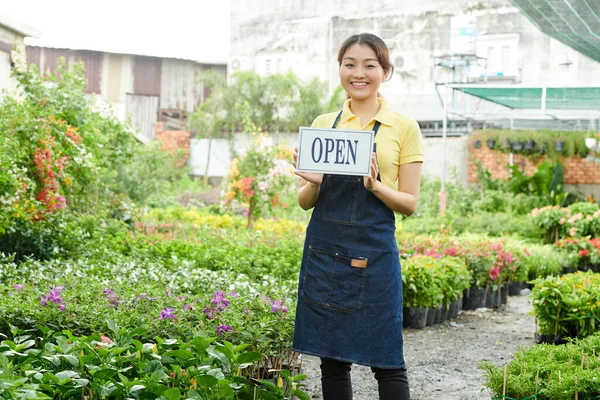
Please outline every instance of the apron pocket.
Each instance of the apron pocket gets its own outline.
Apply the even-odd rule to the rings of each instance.
[[[326,191],[322,213],[322,219],[326,221],[348,225],[354,225],[356,221],[356,212],[359,194],[363,184],[363,178],[354,176],[326,175]]]
[[[306,267],[302,285],[302,296],[306,302],[346,312],[357,311],[362,305],[366,280],[367,259],[362,257],[350,257],[334,251],[309,245],[306,257]]]

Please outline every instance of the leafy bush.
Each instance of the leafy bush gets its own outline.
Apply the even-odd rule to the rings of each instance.
[[[600,293],[597,289],[600,284],[600,275],[590,271],[586,273],[578,272],[561,276],[553,276],[537,279],[531,294],[533,309],[541,333],[554,336],[559,335],[570,337],[584,337],[592,334],[599,329],[600,317],[598,313],[600,305]]]
[[[130,329],[123,328],[108,320],[108,330],[87,336],[77,336],[68,331],[56,332],[40,326],[44,336],[32,337],[31,332],[12,328],[12,341],[7,338],[0,343],[0,379],[4,384],[0,386],[0,397],[8,399],[16,398],[57,399],[88,398],[150,398],[179,399],[183,396],[192,399],[212,398],[227,399],[284,399],[294,395],[302,399],[308,399],[307,395],[297,388],[297,383],[306,377],[301,375],[291,378],[289,371],[278,372],[280,380],[286,379],[286,390],[267,380],[250,380],[248,370],[262,358],[260,353],[249,351],[246,343],[236,346],[225,340],[215,343],[217,336],[199,334],[188,341],[156,337],[151,341],[144,340],[144,328]]]

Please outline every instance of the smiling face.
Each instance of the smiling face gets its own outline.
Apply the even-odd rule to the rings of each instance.
[[[340,65],[340,79],[342,86],[352,99],[362,101],[377,97],[377,93],[381,84],[387,77],[387,73],[383,68],[379,62],[376,53],[369,45],[356,43],[349,47],[343,56]]]

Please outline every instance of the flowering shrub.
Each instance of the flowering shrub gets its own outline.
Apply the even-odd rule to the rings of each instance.
[[[246,207],[247,227],[251,227],[254,220],[276,207],[288,208],[288,204],[280,202],[281,196],[293,188],[296,181],[292,164],[293,156],[293,150],[286,146],[275,146],[269,136],[254,125],[250,120],[246,122],[246,131],[251,134],[254,141],[252,145],[237,157],[233,158],[228,174],[224,180],[224,185],[222,204],[224,209],[236,209],[240,207]]]
[[[497,239],[491,240],[485,237],[469,236],[452,238],[448,237],[428,237],[412,235],[400,235],[399,240],[400,251],[406,255],[422,255],[440,259],[455,257],[466,264],[471,274],[471,282],[473,286],[484,287],[498,287],[509,281],[524,280],[527,275],[527,266],[525,262],[524,252],[514,245],[508,248],[502,240]]]
[[[600,238],[591,239],[587,238],[566,238],[558,241],[555,246],[562,251],[569,262],[565,264],[576,268],[600,264]]]
[[[572,204],[568,207],[548,206],[532,210],[531,215],[538,227],[542,229],[547,243],[555,243],[562,238],[573,237],[600,236],[600,210],[597,204],[589,202],[580,202]]]
[[[559,334],[571,337],[584,337],[592,334],[597,331],[600,326],[600,292],[598,288],[600,284],[600,275],[589,271],[585,273],[580,272],[542,279],[536,279],[532,294],[533,311],[539,326],[540,333],[554,336]]]

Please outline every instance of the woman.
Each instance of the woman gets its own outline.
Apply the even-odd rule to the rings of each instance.
[[[377,151],[372,154],[370,175],[363,177],[296,172],[303,179],[298,195],[299,205],[306,210],[314,208],[307,230],[299,282],[297,311],[293,347],[295,351],[321,357],[323,400],[352,399],[350,372],[352,363],[371,366],[378,383],[380,399],[409,399],[409,388],[403,353],[402,322],[402,280],[395,231],[394,211],[410,216],[417,207],[422,164],[424,156],[419,126],[415,121],[389,109],[388,103],[377,93],[381,83],[391,78],[393,70],[386,44],[376,35],[362,33],[348,38],[341,46],[338,53],[340,81],[348,96],[342,111],[318,116],[313,123],[312,127],[374,130]]]

